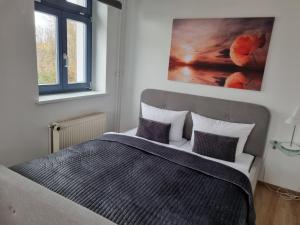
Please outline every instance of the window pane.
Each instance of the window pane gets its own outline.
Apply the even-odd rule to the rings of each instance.
[[[68,83],[85,83],[86,81],[86,24],[81,22],[69,19],[67,21],[67,40],[68,62]]]
[[[38,85],[53,85],[59,83],[58,74],[58,65],[57,48],[58,50],[57,37],[58,34],[57,29],[57,17],[53,15],[40,12],[36,11],[35,14],[36,43],[37,55]]]
[[[83,7],[86,7],[87,5],[87,0],[68,0],[66,1],[74,4],[79,5]]]

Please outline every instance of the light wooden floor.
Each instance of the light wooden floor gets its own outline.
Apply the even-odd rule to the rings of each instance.
[[[258,183],[255,193],[254,197],[255,201],[255,206],[257,217],[257,225],[300,225],[300,201],[286,201],[278,197],[276,193],[269,191],[262,183]]]

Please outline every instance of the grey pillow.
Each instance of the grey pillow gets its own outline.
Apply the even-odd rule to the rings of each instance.
[[[137,136],[150,140],[166,144],[169,144],[169,136],[170,132],[171,124],[167,124],[142,118],[139,119],[139,124],[138,129],[136,135]]]
[[[195,137],[194,141],[193,152],[206,156],[214,158],[231,162],[235,162],[236,149],[238,142],[239,138],[230,137],[217,135],[215,134],[206,133],[198,131],[194,132]]]

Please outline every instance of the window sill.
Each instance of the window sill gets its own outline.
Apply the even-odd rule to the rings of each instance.
[[[86,92],[81,92],[67,93],[57,94],[47,95],[43,95],[39,96],[36,103],[39,104],[47,104],[59,102],[67,101],[85,98],[92,97],[102,96],[107,95],[107,93],[98,91],[90,91]]]

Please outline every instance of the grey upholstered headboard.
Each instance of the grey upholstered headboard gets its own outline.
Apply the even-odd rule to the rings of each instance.
[[[255,123],[256,125],[248,139],[244,152],[257,156],[261,156],[264,154],[265,144],[269,126],[270,116],[270,112],[266,107],[248,103],[226,100],[206,97],[177,93],[151,89],[148,89],[143,91],[141,98],[141,102],[157,107],[174,110],[187,110],[210,118],[227,121],[241,123]],[[190,139],[192,131],[192,124],[191,115],[189,114],[186,119],[184,131],[184,138]]]

